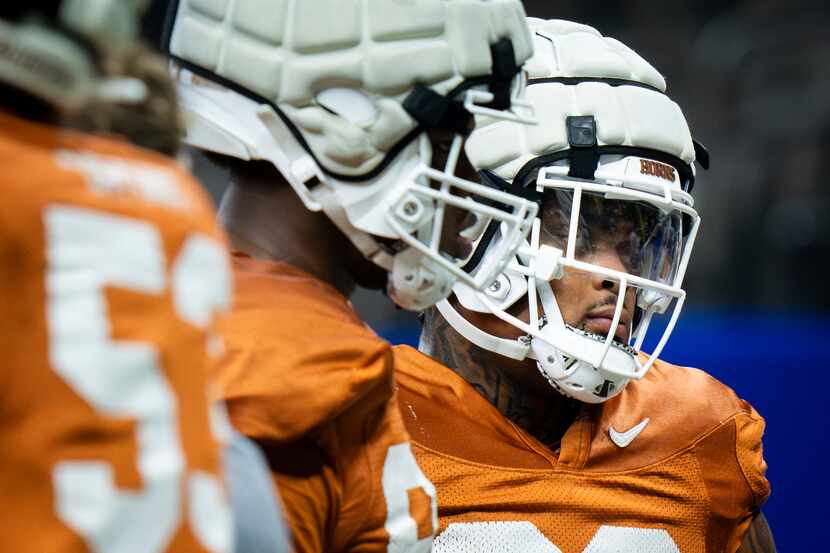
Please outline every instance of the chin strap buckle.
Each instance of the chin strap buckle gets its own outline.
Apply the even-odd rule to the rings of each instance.
[[[490,91],[493,95],[493,99],[487,107],[498,110],[508,110],[511,106],[511,87],[514,79],[521,69],[516,63],[514,48],[511,39],[503,38],[491,45],[492,73],[494,79],[489,88]]]
[[[474,128],[474,116],[459,102],[442,95],[427,87],[420,84],[416,86],[403,102],[403,106],[409,115],[423,127],[427,129],[444,129],[463,136],[468,136]]]

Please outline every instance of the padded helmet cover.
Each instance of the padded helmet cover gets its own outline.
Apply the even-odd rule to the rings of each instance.
[[[180,62],[195,71],[276,106],[288,118],[323,169],[332,174],[354,177],[366,175],[379,166],[418,125],[401,104],[416,84],[425,85],[442,95],[477,77],[489,76],[493,70],[491,46],[502,38],[511,40],[517,66],[521,66],[533,53],[522,4],[517,0],[417,0],[401,2],[382,0],[179,0],[168,29],[169,51]],[[359,109],[360,117],[346,116],[320,99],[321,92],[343,88],[360,91],[375,109]],[[346,109],[368,103],[352,97],[343,104]]]
[[[695,158],[695,150],[687,122],[679,106],[665,95],[666,81],[655,68],[635,52],[617,40],[602,36],[596,29],[569,21],[528,18],[532,30],[535,49],[534,56],[524,65],[528,75],[527,99],[533,106],[540,124],[533,126],[517,125],[507,121],[482,121],[466,143],[466,152],[475,167],[492,171],[505,180],[512,180],[527,162],[539,156],[567,149],[569,145],[566,118],[570,116],[592,116],[596,119],[597,146],[629,146],[656,150],[675,157],[691,167]]]

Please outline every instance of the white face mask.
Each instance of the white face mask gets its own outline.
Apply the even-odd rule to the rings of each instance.
[[[457,284],[454,290],[461,305],[469,310],[491,314],[526,333],[518,342],[495,337],[470,324],[446,300],[437,307],[455,329],[478,346],[516,359],[535,358],[543,375],[562,393],[588,403],[602,402],[620,393],[629,380],[642,378],[659,356],[674,327],[685,299],[682,283],[700,221],[689,194],[683,191],[675,171],[675,181],[641,173],[641,162],[664,164],[634,157],[606,156],[597,170],[593,181],[567,178],[567,166],[541,168],[534,184],[543,195],[541,215],[535,220],[530,241],[487,292],[477,292]],[[565,322],[550,282],[576,273],[607,280],[616,290],[616,300],[601,312],[600,323],[575,328]],[[665,329],[648,361],[638,356],[653,318],[667,318]],[[509,313],[507,309],[526,300],[527,322]],[[628,312],[625,302],[635,295],[637,314]]]

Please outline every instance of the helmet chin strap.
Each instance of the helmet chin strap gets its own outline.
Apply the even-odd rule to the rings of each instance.
[[[530,342],[523,337],[516,340],[512,340],[498,337],[484,331],[473,325],[454,308],[447,299],[437,302],[436,307],[447,322],[466,339],[480,348],[520,361],[531,357]]]
[[[519,257],[528,263],[527,290],[530,323],[526,324],[509,315],[499,308],[482,292],[476,294],[477,299],[484,304],[490,313],[511,325],[526,331],[527,335],[514,340],[497,337],[473,325],[455,309],[449,301],[444,300],[436,304],[437,309],[449,324],[465,338],[480,348],[496,353],[515,360],[537,359],[537,354],[530,344],[540,339],[532,336],[534,330],[537,335],[540,329],[536,298],[538,290],[546,321],[557,323],[564,327],[565,324],[549,283],[546,279],[535,277],[537,265],[541,265],[542,273],[562,275],[561,271],[557,271],[559,257],[553,248],[543,248],[541,255],[536,256],[519,253]],[[538,251],[540,236],[540,222],[537,217],[533,223],[528,251],[535,246]]]

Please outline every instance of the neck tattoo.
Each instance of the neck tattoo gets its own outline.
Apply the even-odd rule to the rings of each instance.
[[[516,379],[509,370],[499,366],[498,355],[479,348],[464,338],[449,325],[436,309],[432,308],[425,313],[419,350],[443,364],[463,378],[508,419],[551,449],[557,450],[562,437],[580,412],[581,404],[562,396],[540,377],[541,387],[531,386]]]

